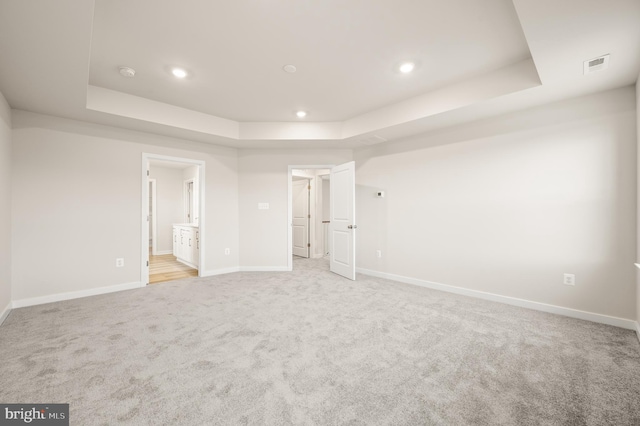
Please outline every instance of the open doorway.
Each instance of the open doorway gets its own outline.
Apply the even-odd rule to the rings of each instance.
[[[328,255],[328,241],[329,209],[329,184],[330,166],[305,166],[300,168],[290,168],[290,202],[291,230],[290,235],[291,257],[289,266],[294,269],[294,259],[326,259],[326,269],[329,270]]]
[[[309,211],[308,215],[309,225],[308,237],[309,259],[328,257],[326,264],[330,271],[351,280],[356,280],[356,232],[357,228],[355,206],[355,162],[351,161],[337,166],[330,165],[296,166],[290,165],[288,173],[288,220],[290,225],[288,229],[288,270],[294,270],[294,260],[298,262],[305,261],[304,257],[294,255],[294,182],[303,179],[308,179],[310,183],[309,194]],[[323,207],[328,202],[328,217],[324,215]],[[328,191],[323,189],[326,182],[330,185]],[[326,262],[319,262],[321,269]],[[304,206],[304,197],[299,205]],[[302,231],[302,242],[306,234]],[[303,217],[303,213],[298,216]]]
[[[292,244],[293,256],[309,258],[312,250],[310,240],[311,216],[310,212],[311,202],[311,179],[296,175],[297,170],[294,170],[294,175],[292,176],[293,218],[292,225],[293,229]]]
[[[143,208],[143,249],[141,278],[143,282],[150,284],[200,276],[204,250],[203,221],[204,203],[200,195],[204,193],[204,161],[147,154],[143,154],[143,205],[149,208]]]

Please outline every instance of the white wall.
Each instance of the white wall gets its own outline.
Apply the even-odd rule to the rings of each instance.
[[[352,150],[240,150],[238,155],[240,202],[240,264],[246,268],[276,268],[285,269],[288,263],[287,254],[288,216],[288,165],[322,165],[341,164],[352,159]],[[270,204],[270,210],[258,210],[257,206],[262,201]]]
[[[10,306],[11,298],[11,265],[12,261],[11,246],[11,153],[12,146],[11,129],[11,111],[2,93],[0,93],[0,324],[4,319]]]
[[[139,282],[141,273],[141,231],[142,205],[141,201],[142,153],[174,156],[206,161],[206,202],[216,207],[206,209],[205,254],[203,269],[205,273],[238,266],[238,228],[237,155],[235,150],[152,135],[13,110],[13,300],[18,301],[57,294]],[[116,257],[125,257],[125,268],[115,268]],[[232,254],[225,257],[223,247],[232,247]]]
[[[323,201],[322,208],[322,215],[321,219],[324,221],[330,220],[330,180],[326,179],[322,179],[322,197]]]
[[[640,75],[636,82],[635,88],[636,90],[636,115],[637,147],[638,156],[636,164],[640,164]],[[636,270],[636,316],[638,337],[640,338],[640,270]],[[637,208],[637,239],[636,262],[640,263],[640,205]],[[639,169],[638,180],[638,200],[640,203],[640,171]]]
[[[364,149],[355,153],[356,167],[358,236],[357,265],[361,268],[627,319],[637,318],[634,263],[636,248],[636,113],[634,88],[627,87],[462,126],[390,145]],[[576,287],[563,285],[563,272],[576,274]],[[385,190],[386,198],[374,198],[375,190]],[[375,249],[382,250],[383,258],[375,258]]]
[[[184,200],[183,195],[183,169],[162,167],[152,165],[150,168],[150,179],[156,179],[156,228],[157,236],[156,249],[160,252],[172,252],[173,246],[173,224],[178,223],[183,223]]]
[[[199,166],[193,165],[183,170],[182,178],[183,182],[183,188],[185,181],[193,180],[194,183],[193,188],[194,205],[193,208],[194,212],[193,213],[194,216],[190,223],[199,223],[198,211],[199,213]],[[183,222],[186,221],[186,214],[183,207]],[[183,191],[184,194],[184,188]]]

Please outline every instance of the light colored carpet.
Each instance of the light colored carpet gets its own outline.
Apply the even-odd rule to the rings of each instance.
[[[135,290],[14,310],[0,329],[0,402],[70,402],[71,425],[117,424],[158,425],[246,424],[261,425],[367,424],[480,425],[640,425],[640,344],[632,331],[552,315],[359,275],[355,283],[329,273],[326,260],[296,259],[293,273],[242,273],[161,284]]]

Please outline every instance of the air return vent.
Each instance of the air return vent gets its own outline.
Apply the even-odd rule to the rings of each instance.
[[[588,60],[584,62],[584,75],[586,75],[599,71],[606,69],[608,67],[610,54]]]

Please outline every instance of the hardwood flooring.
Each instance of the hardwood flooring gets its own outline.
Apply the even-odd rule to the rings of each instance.
[[[194,277],[198,277],[198,270],[185,265],[177,261],[175,256],[171,254],[165,255],[149,255],[149,284],[152,284],[186,278]]]

